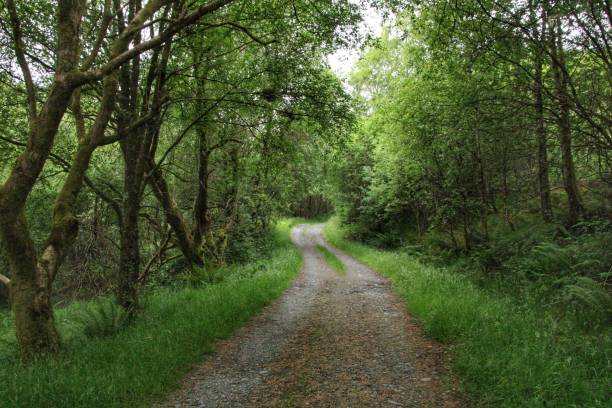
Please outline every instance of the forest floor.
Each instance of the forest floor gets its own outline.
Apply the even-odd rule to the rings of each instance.
[[[465,406],[457,389],[457,382],[448,369],[448,355],[438,344],[424,337],[416,320],[407,314],[404,302],[395,294],[387,281],[361,263],[327,244],[323,237],[323,224],[296,226],[292,232],[292,240],[302,253],[304,264],[301,275],[284,295],[231,338],[219,344],[215,353],[186,377],[180,390],[159,406],[166,407],[450,407]],[[346,267],[346,273],[335,272],[324,260],[317,245],[325,247],[339,258]]]

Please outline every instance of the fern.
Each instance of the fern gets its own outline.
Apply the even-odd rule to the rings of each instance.
[[[206,266],[202,267],[195,267],[183,275],[183,279],[189,286],[196,287],[201,287],[222,282],[225,278],[224,274],[225,268],[223,267]]]
[[[563,300],[568,303],[574,306],[577,312],[584,316],[588,316],[593,322],[585,321],[584,323],[591,325],[594,323],[604,323],[612,318],[612,298],[607,290],[603,285],[588,277],[584,276],[579,276],[575,278],[574,283],[566,285],[563,291]]]
[[[532,252],[539,264],[541,272],[558,273],[562,274],[572,269],[573,262],[573,251],[568,247],[562,247],[552,242],[543,242],[534,247]]]
[[[127,325],[129,321],[129,315],[125,310],[116,304],[109,300],[100,300],[84,310],[79,318],[84,334],[89,338],[100,337],[106,337],[114,335],[124,329]]]
[[[612,299],[609,294],[603,286],[589,277],[580,276],[576,278],[576,283],[566,286],[566,291],[568,300],[581,303],[596,310],[609,311],[612,305]]]

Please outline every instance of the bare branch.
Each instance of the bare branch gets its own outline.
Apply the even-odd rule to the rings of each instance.
[[[162,257],[169,247],[171,236],[172,238],[172,229],[168,229],[163,240],[162,241],[158,249],[154,254],[149,260],[145,266],[139,278],[139,282],[144,283],[150,272],[154,264],[158,259],[162,262]]]
[[[213,152],[215,150],[222,148],[229,143],[243,144],[245,142],[242,140],[233,138],[229,138],[223,140],[208,148],[208,152],[209,154]]]
[[[213,110],[222,102],[224,101],[228,93],[227,93],[215,101],[209,108],[204,111],[193,120],[181,133],[175,140],[162,156],[161,158],[155,166],[155,168],[148,174],[152,174],[153,171],[161,166],[167,157],[173,149],[177,147],[190,130],[205,117]]]
[[[111,144],[121,140],[135,130],[148,123],[156,115],[154,110],[145,115],[138,119],[125,129],[121,129],[114,134],[103,138],[97,143],[98,146],[102,146]]]

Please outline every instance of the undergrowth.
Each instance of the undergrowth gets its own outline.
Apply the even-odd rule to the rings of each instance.
[[[84,335],[90,338],[111,336],[116,334],[126,328],[130,320],[128,312],[111,299],[101,298],[84,305],[81,314],[76,316],[76,324],[81,325]]]
[[[611,405],[612,373],[611,367],[612,335],[609,325],[599,324],[596,330],[584,330],[575,319],[552,313],[538,301],[487,291],[475,283],[465,274],[456,273],[444,268],[422,263],[417,256],[401,251],[384,251],[344,239],[344,232],[337,219],[333,219],[326,225],[326,238],[334,245],[361,260],[391,280],[399,294],[407,300],[408,310],[420,319],[427,334],[449,345],[452,351],[454,367],[459,376],[466,394],[473,399],[474,405],[486,407],[607,407]]]
[[[64,342],[64,349],[58,356],[44,359],[27,364],[21,364],[16,356],[11,316],[0,313],[0,407],[126,407],[147,406],[178,386],[180,379],[213,348],[216,340],[226,337],[283,292],[301,269],[301,258],[290,242],[289,231],[294,222],[282,221],[276,225],[274,247],[270,257],[264,261],[223,269],[223,278],[219,283],[157,290],[147,296],[144,302],[144,309],[133,323],[124,328],[122,316],[103,299],[88,303],[76,303],[56,311],[56,320]]]
[[[500,229],[487,241],[477,246],[470,252],[454,258],[446,258],[446,265],[455,271],[466,274],[483,288],[491,289],[531,303],[536,303],[544,310],[556,318],[571,319],[583,329],[596,331],[612,322],[612,299],[610,293],[612,254],[608,247],[612,241],[612,225],[606,221],[595,221],[583,222],[568,230],[558,225],[534,221],[517,227],[512,231]],[[445,262],[445,258],[438,256],[438,260]],[[436,251],[429,251],[434,257]]]

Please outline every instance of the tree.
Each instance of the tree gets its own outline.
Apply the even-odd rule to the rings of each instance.
[[[20,68],[27,99],[28,119],[28,141],[26,149],[16,160],[12,170],[0,189],[0,232],[10,264],[11,279],[4,277],[2,282],[9,285],[16,322],[16,331],[21,353],[25,356],[59,349],[60,341],[53,320],[51,301],[52,284],[67,251],[74,241],[78,230],[78,221],[74,214],[74,206],[84,181],[85,174],[94,151],[99,147],[115,141],[116,137],[106,135],[105,131],[114,109],[119,83],[117,69],[136,56],[163,43],[184,28],[231,2],[227,0],[215,1],[181,13],[164,31],[146,41],[130,47],[133,40],[161,8],[167,6],[168,1],[152,0],[140,9],[110,44],[108,54],[101,52],[111,25],[110,0],[103,3],[102,19],[95,42],[86,44],[81,31],[87,4],[82,0],[63,0],[58,2],[53,32],[57,37],[57,44],[52,51],[56,58],[55,66],[45,63],[51,69],[50,84],[43,93],[32,74],[22,30],[22,17],[13,0],[6,0],[7,25],[11,27],[11,36],[16,60]],[[39,255],[30,234],[24,210],[28,197],[49,156],[62,119],[71,104],[77,121],[78,147],[70,165],[70,169],[55,201],[53,213],[53,225]],[[102,80],[102,97],[93,122],[87,130],[79,113],[80,88]]]
[[[410,230],[420,234],[443,233],[451,249],[469,251],[486,244],[490,237],[492,219],[496,224],[501,211],[505,225],[512,230],[518,219],[531,210],[533,198],[538,197],[538,206],[543,219],[552,223],[565,211],[565,223],[571,226],[587,215],[580,190],[604,183],[609,164],[603,142],[607,137],[603,125],[610,116],[605,94],[609,88],[607,40],[604,12],[595,10],[595,2],[551,1],[518,2],[487,0],[460,2],[435,0],[416,3],[400,13],[377,44],[367,49],[352,77],[355,93],[366,106],[362,114],[361,124],[338,169],[340,180],[353,179],[354,186],[339,186],[339,207],[346,222],[351,223],[358,237],[384,245],[400,245]],[[551,194],[558,185],[563,187],[568,204],[561,207]]]
[[[196,3],[173,0],[86,1],[82,0],[18,2],[5,0],[0,17],[0,61],[3,83],[23,106],[7,109],[14,118],[11,129],[29,128],[27,138],[17,132],[3,136],[0,153],[14,160],[13,166],[0,166],[4,182],[0,190],[0,235],[11,271],[0,277],[0,282],[10,289],[20,349],[24,357],[59,350],[60,340],[53,321],[52,288],[63,262],[77,263],[74,247],[82,221],[91,220],[94,239],[103,230],[110,245],[117,241],[118,263],[114,266],[116,299],[132,316],[138,308],[138,292],[155,267],[184,262],[188,268],[223,262],[228,251],[237,251],[243,241],[263,240],[273,213],[286,204],[271,205],[275,180],[282,172],[275,160],[286,153],[284,132],[299,128],[305,132],[342,126],[348,116],[349,103],[337,80],[326,72],[324,55],[344,41],[357,20],[356,6],[347,1],[301,2],[247,2],[223,0]],[[55,202],[51,221],[46,216],[49,207],[37,202],[35,218],[31,207],[39,188]],[[113,264],[115,248],[108,251]],[[123,164],[121,176],[115,169]],[[195,156],[195,166],[187,166]]]

